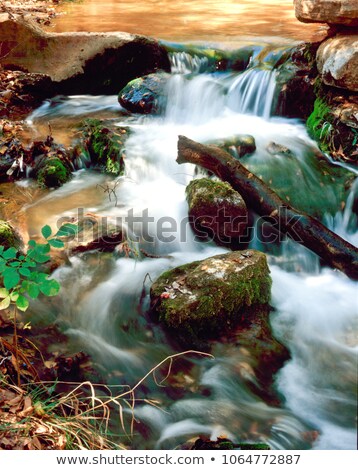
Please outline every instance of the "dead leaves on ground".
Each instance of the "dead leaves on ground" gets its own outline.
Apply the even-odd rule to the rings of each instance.
[[[61,450],[65,448],[66,444],[66,437],[63,431],[56,428],[49,419],[50,417],[44,411],[42,406],[36,402],[20,388],[13,386],[5,388],[0,387],[0,449],[9,450],[30,450],[53,449]]]

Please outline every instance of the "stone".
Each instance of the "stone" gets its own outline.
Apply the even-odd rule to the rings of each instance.
[[[322,76],[324,83],[328,85],[346,89],[356,92],[358,91],[358,34],[350,35],[339,34],[322,43],[318,49],[317,54],[317,66],[318,70]]]
[[[97,251],[105,253],[112,253],[118,249],[118,246],[122,244],[126,239],[122,225],[111,222],[95,214],[89,212],[84,214],[84,216],[74,221],[78,226],[79,230],[77,234],[69,239],[67,243],[68,251],[72,254],[79,254]]]
[[[131,112],[143,114],[158,114],[165,108],[167,97],[166,92],[166,85],[170,75],[162,72],[163,73],[150,74],[146,76],[138,78],[129,82],[120,92],[118,98],[120,104],[126,109]]]
[[[315,22],[344,25],[349,26],[358,26],[358,4],[356,0],[294,0],[296,17],[303,22]]]
[[[14,229],[9,223],[3,220],[0,220],[0,246],[4,247],[4,249],[7,249],[11,247],[14,247],[18,248],[20,243],[19,238]]]
[[[288,157],[293,157],[294,153],[287,147],[281,144],[272,141],[267,145],[266,150],[272,155]]]
[[[178,340],[188,345],[195,345],[198,339],[218,338],[220,334],[233,330],[238,323],[246,325],[255,314],[259,317],[263,314],[267,316],[268,312],[267,307],[270,299],[271,280],[265,254],[254,250],[246,250],[223,254],[184,265],[162,274],[154,283],[151,288],[151,311],[175,336]]]
[[[109,126],[105,121],[97,120],[88,120],[84,122],[83,131],[83,144],[84,150],[89,156],[93,167],[99,169],[104,172],[112,175],[119,176],[124,173],[125,165],[124,161],[125,153],[125,143],[129,135],[129,129],[121,128],[114,126]]]
[[[255,138],[251,135],[242,134],[238,134],[230,138],[226,138],[225,140],[215,140],[208,143],[218,146],[232,155],[234,158],[239,159],[245,156],[250,155],[254,153],[256,149],[256,145]]]
[[[275,99],[273,105],[272,114],[290,118],[298,118],[306,120],[312,111],[315,98],[314,85],[318,73],[316,65],[316,53],[320,43],[300,43],[292,49],[290,57],[276,68],[276,84],[277,90]]]
[[[47,33],[36,25],[18,16],[11,17],[6,13],[0,15],[0,42],[2,46],[1,65],[33,73],[41,73],[49,76],[57,85],[61,85],[57,90],[63,93],[115,93],[133,78],[154,72],[159,69],[170,71],[170,63],[166,50],[156,41],[145,37],[122,32],[104,33]]]
[[[328,153],[336,160],[356,164],[358,160],[358,147],[357,143],[358,133],[358,102],[357,95],[352,95],[343,96],[332,92],[333,89],[326,90],[328,87],[323,86],[314,104],[314,108],[306,123],[307,129],[310,136],[317,141],[320,148],[323,152]],[[338,177],[334,178],[338,181]]]
[[[71,171],[64,161],[55,155],[54,157],[49,157],[43,158],[41,163],[38,167],[36,174],[37,181],[41,187],[52,188],[56,188],[61,186],[70,180],[71,176]]]
[[[228,245],[235,248],[240,246],[247,238],[246,230],[248,223],[248,212],[244,201],[239,193],[234,190],[228,183],[213,180],[209,178],[202,178],[191,181],[186,189],[186,193],[189,209],[189,214],[191,226],[194,232],[201,238],[208,239],[213,239],[218,245]]]

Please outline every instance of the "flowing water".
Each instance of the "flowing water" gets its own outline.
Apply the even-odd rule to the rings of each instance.
[[[227,139],[240,133],[254,135],[257,147],[255,154],[242,160],[246,166],[304,209],[321,217],[333,229],[352,242],[357,242],[357,221],[352,209],[357,184],[347,192],[338,191],[337,180],[348,171],[327,162],[317,163],[317,147],[308,136],[302,122],[270,116],[275,93],[275,71],[267,68],[254,67],[242,73],[208,73],[199,58],[180,52],[172,55],[173,73],[167,85],[168,102],[161,116],[144,116],[129,115],[120,109],[115,97],[74,96],[57,98],[50,103],[45,103],[28,118],[36,133],[48,122],[63,135],[63,124],[70,118],[107,115],[117,126],[130,126],[132,133],[126,144],[126,175],[118,179],[116,206],[100,188],[114,184],[113,178],[85,169],[76,172],[71,182],[24,207],[30,237],[36,235],[44,224],[55,226],[62,217],[79,218],[83,213],[103,217],[112,224],[120,224],[132,238],[144,228],[138,223],[130,226],[127,216],[152,217],[147,228],[152,240],[132,241],[131,250],[141,249],[158,257],[147,258],[91,253],[70,259],[70,264],[60,268],[53,274],[62,284],[61,297],[33,305],[33,314],[43,321],[56,321],[67,334],[74,351],[81,349],[91,354],[107,383],[113,385],[134,384],[165,357],[181,350],[147,316],[151,280],[172,267],[211,256],[226,251],[210,243],[197,242],[186,222],[187,210],[185,187],[195,175],[195,168],[189,164],[178,166],[176,161],[178,134],[203,142]],[[134,448],[173,448],[200,434],[215,438],[223,434],[235,441],[250,440],[267,442],[275,449],[354,449],[356,440],[355,424],[357,345],[357,303],[356,284],[340,273],[320,266],[317,256],[288,240],[272,245],[259,235],[259,221],[255,221],[256,233],[250,245],[267,252],[273,281],[272,298],[273,313],[271,317],[274,333],[290,350],[291,358],[278,373],[275,382],[282,401],[279,406],[270,405],[251,390],[255,381],[246,350],[230,344],[216,344],[213,348],[214,359],[194,357],[182,362],[162,388],[151,379],[140,392],[139,399],[151,399],[153,403],[137,402],[134,415],[138,421],[133,441]],[[272,141],[291,149],[290,155],[270,154],[266,148]],[[159,234],[158,227],[172,228],[173,239],[169,241]]]

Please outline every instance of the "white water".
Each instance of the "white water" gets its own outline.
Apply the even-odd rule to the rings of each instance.
[[[126,173],[117,191],[118,207],[95,187],[104,177],[82,172],[70,183],[27,209],[34,230],[47,223],[50,213],[52,225],[62,215],[75,215],[78,207],[126,224],[125,217],[131,208],[136,216],[146,210],[154,220],[148,226],[154,241],[140,243],[147,252],[166,256],[161,258],[138,260],[92,255],[82,258],[73,258],[71,266],[60,268],[55,274],[63,286],[60,306],[58,299],[50,306],[59,323],[67,325],[70,338],[92,354],[107,372],[109,383],[133,383],[173,350],[158,328],[147,323],[145,313],[148,303],[149,273],[151,280],[172,267],[219,253],[222,249],[210,244],[197,243],[184,220],[187,214],[185,187],[195,172],[191,165],[178,166],[175,161],[177,136],[181,134],[202,142],[232,137],[237,134],[253,134],[258,149],[250,161],[258,165],[272,165],[279,171],[301,171],[300,188],[303,195],[320,182],[305,157],[316,147],[307,135],[303,125],[293,120],[269,118],[274,89],[274,77],[271,72],[254,70],[240,75],[185,75],[188,67],[178,59],[177,73],[168,82],[169,99],[164,117],[121,120],[118,125],[130,124],[134,132],[127,142]],[[276,310],[273,319],[274,331],[290,350],[292,357],[278,374],[277,383],[286,403],[279,408],[270,407],[250,391],[248,384],[254,380],[243,351],[232,345],[217,345],[214,350],[215,360],[202,359],[196,362],[183,397],[172,399],[154,385],[150,386],[150,397],[160,399],[160,409],[146,404],[136,406],[136,416],[149,431],[149,445],[137,437],[136,445],[172,448],[199,434],[215,437],[224,434],[236,441],[245,440],[267,441],[274,448],[283,449],[311,447],[305,436],[310,431],[319,431],[319,437],[313,446],[320,449],[351,449],[355,447],[354,408],[357,381],[356,372],[357,350],[357,285],[341,274],[328,269],[321,271],[316,256],[290,242],[284,242],[278,251],[254,239],[252,245],[265,249],[270,255],[273,282],[272,303]],[[348,198],[345,213],[328,217],[337,232],[354,241],[357,233],[351,216],[352,200]],[[269,156],[265,147],[272,141],[288,146],[295,155],[293,165],[279,166],[283,157]],[[173,230],[174,239],[169,243],[158,238],[158,224],[163,217],[171,217],[178,227]],[[59,112],[66,115],[66,101],[70,110],[76,107],[81,115],[81,96],[62,101]],[[85,97],[83,112],[102,109],[101,99]],[[330,187],[321,189],[322,198],[335,201]],[[42,115],[48,118],[48,112],[43,107],[32,119]],[[138,224],[133,232],[141,233]],[[112,98],[102,104],[107,107]],[[139,303],[144,288],[146,294]]]

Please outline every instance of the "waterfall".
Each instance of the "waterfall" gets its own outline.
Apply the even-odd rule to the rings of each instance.
[[[274,71],[269,69],[263,69],[256,67],[247,70],[238,76],[231,85],[228,91],[228,104],[230,108],[237,112],[245,114],[253,114],[269,120],[271,114],[272,104],[275,95],[276,85],[276,75]]]
[[[207,57],[201,57],[183,51],[181,52],[176,52],[169,54],[170,61],[172,73],[186,74],[193,73],[201,73],[205,71],[209,65],[209,61]]]

